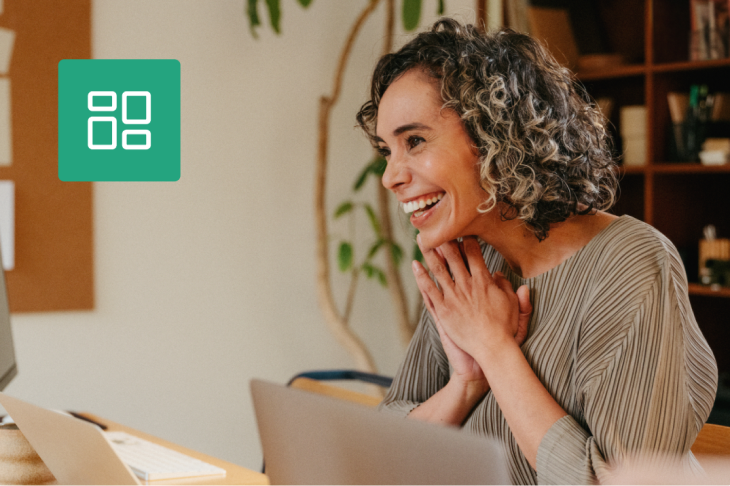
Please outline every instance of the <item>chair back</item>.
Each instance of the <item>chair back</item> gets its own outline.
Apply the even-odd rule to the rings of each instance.
[[[699,433],[690,450],[696,455],[719,455],[730,456],[730,427],[713,424],[705,424]]]
[[[291,382],[290,386],[296,388],[325,395],[373,407],[377,406],[380,402],[382,398],[350,390],[335,386],[305,377],[298,377]]]

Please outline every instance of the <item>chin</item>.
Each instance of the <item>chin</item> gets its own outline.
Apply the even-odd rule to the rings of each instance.
[[[447,242],[451,241],[459,237],[458,235],[452,236],[448,233],[444,234],[443,232],[435,231],[423,230],[419,233],[421,241],[421,246],[426,250],[430,249],[434,249],[442,245]]]

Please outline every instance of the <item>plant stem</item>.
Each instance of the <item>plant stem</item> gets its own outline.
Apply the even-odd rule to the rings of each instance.
[[[404,345],[409,343],[415,331],[416,320],[411,320],[408,303],[399,269],[389,247],[386,253],[386,266],[385,271],[388,283],[388,288],[396,315],[399,334]],[[382,184],[378,184],[378,211],[381,224],[381,232],[384,239],[389,242],[394,242],[390,209],[390,199],[389,192]],[[395,22],[395,0],[386,0],[386,28],[382,56],[392,52]]]
[[[315,181],[315,215],[317,242],[317,287],[318,301],[328,326],[337,339],[354,358],[358,369],[373,373],[377,371],[372,356],[358,336],[349,327],[349,314],[345,316],[339,312],[332,291],[330,279],[329,248],[325,194],[327,175],[329,125],[331,110],[339,98],[344,71],[355,40],[364,23],[378,5],[380,0],[369,0],[368,4],[359,15],[351,29],[340,56],[335,75],[332,95],[320,97],[318,124],[318,148]]]

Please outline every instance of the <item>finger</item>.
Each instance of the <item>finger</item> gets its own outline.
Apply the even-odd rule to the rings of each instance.
[[[451,270],[449,267],[448,262],[445,257],[441,247],[438,247],[433,249],[433,250],[442,261],[444,265],[447,272],[448,272],[450,276],[451,278]]]
[[[459,249],[459,244],[455,241],[445,243],[439,247],[454,280],[455,281],[461,283],[468,282],[470,278],[470,274],[464,263],[461,253]]]
[[[436,320],[436,307],[443,302],[443,295],[431,278],[428,273],[420,262],[414,260],[412,263],[412,267],[416,282],[432,315]]]
[[[429,268],[441,289],[446,292],[453,291],[454,283],[447,267],[446,261],[444,259],[436,250],[425,250],[421,248],[425,260]],[[420,247],[420,234],[417,240]],[[415,267],[414,265],[414,275],[415,273]],[[426,276],[428,278],[427,273]]]
[[[518,288],[516,293],[518,298],[520,316],[524,315],[529,316],[532,314],[533,309],[532,305],[530,301],[530,293],[529,288],[525,285],[523,285]]]
[[[471,273],[469,267],[469,265],[467,257],[464,248],[464,243],[463,239],[458,243],[458,247],[461,257],[461,258],[468,272]]]
[[[518,328],[515,337],[516,342],[520,345],[523,343],[527,336],[529,324],[531,317],[533,308],[530,302],[530,295],[529,288],[525,285],[518,287],[516,294],[517,294],[519,307]]]
[[[495,284],[502,290],[509,295],[514,294],[514,291],[511,282],[507,280],[503,273],[498,270],[492,277]]]
[[[473,236],[463,237],[463,248],[467,259],[470,273],[477,283],[489,284],[494,282],[491,274],[487,268],[477,239]]]

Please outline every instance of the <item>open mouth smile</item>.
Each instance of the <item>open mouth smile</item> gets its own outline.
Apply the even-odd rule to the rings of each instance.
[[[440,193],[436,195],[431,195],[424,197],[420,197],[402,204],[404,212],[408,214],[413,212],[413,217],[417,218],[437,205],[446,193]]]

